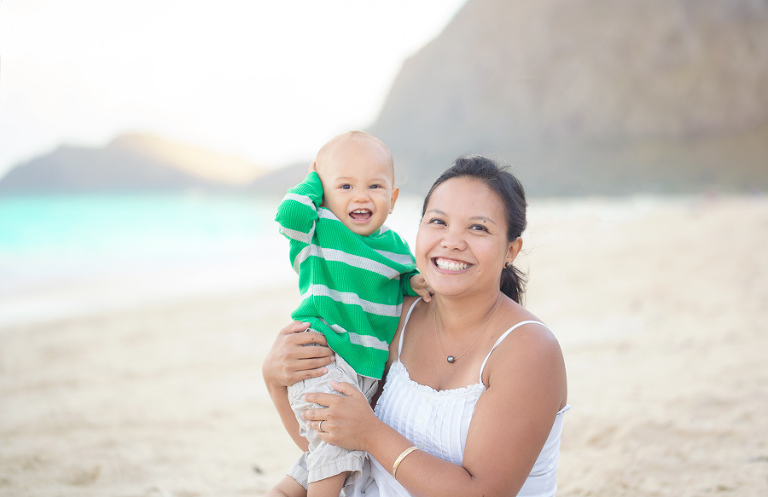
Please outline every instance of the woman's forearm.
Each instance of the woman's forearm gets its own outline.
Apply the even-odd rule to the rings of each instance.
[[[420,450],[412,451],[400,461],[396,475],[397,481],[402,485],[415,497],[441,497],[447,495],[464,495],[469,496],[478,490],[476,483],[472,477],[462,466],[449,462]],[[385,469],[391,473],[395,462],[402,453],[414,444],[384,422],[379,421],[376,425],[370,429],[370,439],[367,444],[369,454],[377,460]]]

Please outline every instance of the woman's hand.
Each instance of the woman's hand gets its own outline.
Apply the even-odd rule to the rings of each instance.
[[[301,380],[320,376],[328,371],[325,366],[334,361],[334,352],[327,345],[327,341],[322,334],[314,332],[304,332],[310,324],[294,321],[280,331],[262,366],[262,372],[266,385],[271,388],[284,388]]]
[[[326,393],[311,393],[305,394],[305,400],[327,407],[323,409],[309,409],[304,412],[304,418],[310,421],[310,426],[319,431],[319,437],[326,442],[350,450],[367,450],[370,434],[376,430],[376,425],[381,422],[375,415],[370,405],[362,393],[349,384],[332,381],[332,387],[343,395],[338,395]]]

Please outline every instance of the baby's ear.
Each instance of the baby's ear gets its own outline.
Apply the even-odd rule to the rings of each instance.
[[[308,173],[315,172],[317,171],[316,161],[313,161],[310,165],[308,169]]]
[[[391,214],[393,211],[396,202],[399,195],[399,188],[395,186],[392,191],[391,204],[389,212]]]

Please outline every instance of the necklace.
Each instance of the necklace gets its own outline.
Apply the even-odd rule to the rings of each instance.
[[[502,299],[500,295],[495,309],[488,320],[485,323],[481,329],[476,335],[474,339],[467,349],[456,357],[449,355],[445,358],[449,364],[453,364],[457,360],[467,353],[472,347],[483,332],[498,310]],[[438,347],[442,355],[446,355],[442,348],[439,335],[437,332],[436,321],[436,305],[434,306],[433,319],[434,330],[437,340]]]

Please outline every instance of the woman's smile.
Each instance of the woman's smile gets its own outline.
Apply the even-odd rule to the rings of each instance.
[[[449,272],[460,272],[469,268],[473,265],[459,260],[438,257],[432,259],[433,263],[438,269]]]

